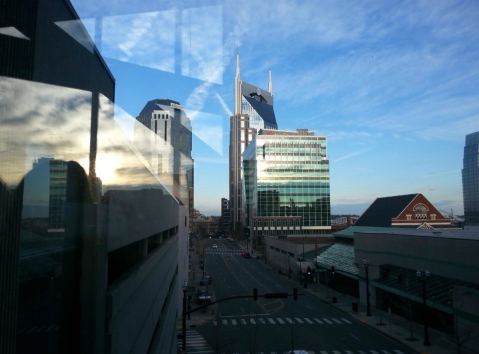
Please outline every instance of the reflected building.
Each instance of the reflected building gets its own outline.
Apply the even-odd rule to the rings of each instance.
[[[156,99],[148,102],[136,118],[135,125],[135,145],[148,160],[153,171],[160,176],[162,184],[170,188],[171,193],[190,209],[190,220],[193,220],[194,200],[194,171],[192,155],[192,130],[191,121],[186,114],[183,107],[179,102],[168,99]]]
[[[115,80],[92,41],[70,2],[62,0],[40,0],[33,2],[9,2],[2,8],[0,41],[0,210],[0,350],[2,354],[27,353],[176,353],[176,322],[182,282],[187,275],[188,255],[188,209],[170,186],[161,181],[175,181],[187,191],[189,186],[182,160],[191,150],[191,138],[179,135],[172,151],[180,151],[179,156],[171,155],[173,169],[160,172],[151,168],[122,130],[114,117]],[[148,141],[154,138],[150,129]]]
[[[298,129],[294,131],[287,131],[262,129],[253,139],[252,143],[247,147],[243,155],[244,177],[243,181],[244,199],[244,209],[254,244],[264,235],[273,236],[293,234],[320,234],[329,233],[331,229],[330,214],[330,185],[329,162],[327,155],[326,137],[316,135],[307,129]]]
[[[465,226],[479,226],[479,132],[466,135],[464,151],[462,175],[463,193],[465,220]]]
[[[273,97],[271,75],[271,70],[269,70],[269,76],[268,91],[240,80],[239,54],[237,54],[237,61],[235,81],[235,108],[234,115],[230,117],[230,134],[229,157],[229,196],[231,229],[236,230],[240,229],[245,220],[245,216],[242,210],[242,180],[243,176],[242,171],[242,164],[243,160],[242,155],[246,148],[260,129],[268,129],[273,130],[278,129],[273,106]]]

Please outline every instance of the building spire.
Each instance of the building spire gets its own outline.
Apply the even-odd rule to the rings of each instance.
[[[269,64],[269,75],[268,90],[271,95],[273,95],[272,88],[271,72],[271,64]]]
[[[239,46],[237,46],[237,58],[236,73],[236,77],[239,78],[240,74],[239,58]]]

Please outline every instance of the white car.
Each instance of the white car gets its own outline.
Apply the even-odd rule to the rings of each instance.
[[[215,249],[219,248],[218,247],[217,244],[213,244],[212,248]]]

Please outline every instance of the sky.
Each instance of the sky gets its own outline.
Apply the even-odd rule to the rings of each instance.
[[[192,121],[194,138],[192,155],[195,161],[195,208],[207,215],[220,215],[220,198],[228,198],[229,117],[234,109],[234,82],[237,50],[240,58],[241,80],[268,89],[268,69],[271,64],[275,112],[279,129],[290,130],[305,128],[327,137],[328,157],[330,161],[331,209],[333,214],[360,214],[378,197],[422,193],[440,210],[460,215],[463,211],[461,169],[466,135],[479,130],[479,1],[332,1],[137,1],[73,0],[73,4],[116,80],[115,102],[118,119],[131,123],[148,101],[157,98],[169,98],[182,104]]]

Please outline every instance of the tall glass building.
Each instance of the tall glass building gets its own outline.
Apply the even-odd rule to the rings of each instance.
[[[273,98],[271,76],[271,69],[269,72],[269,77],[268,90],[264,90],[258,87],[245,82],[240,79],[239,55],[237,55],[237,62],[235,82],[235,110],[234,114],[230,119],[229,173],[229,187],[230,215],[231,229],[234,230],[241,228],[240,224],[244,223],[244,217],[242,203],[243,198],[242,193],[242,181],[243,177],[242,172],[242,155],[246,148],[252,140],[253,136],[261,129],[269,129],[276,130],[278,127],[273,107]]]
[[[243,154],[244,180],[244,211],[247,216],[251,234],[254,242],[263,235],[312,234],[329,233],[331,228],[330,217],[330,186],[329,163],[325,136],[318,136],[306,129],[300,129],[296,131],[264,130],[258,133]]]
[[[479,132],[475,132],[467,135],[464,149],[463,166],[462,172],[463,192],[463,196],[465,219],[466,225],[479,225]]]

